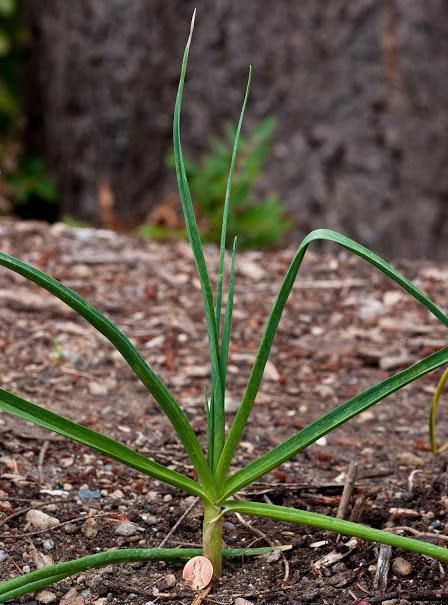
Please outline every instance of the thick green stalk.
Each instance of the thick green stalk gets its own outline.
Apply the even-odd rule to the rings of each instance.
[[[203,537],[203,553],[212,563],[215,577],[220,577],[222,573],[222,555],[223,551],[222,534],[222,520],[220,508],[207,501],[204,501]]]

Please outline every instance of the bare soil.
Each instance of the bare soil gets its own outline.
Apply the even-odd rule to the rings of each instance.
[[[281,323],[265,378],[235,464],[238,468],[339,403],[446,344],[444,329],[429,313],[368,265],[333,249],[329,255],[309,253]],[[3,580],[35,567],[36,550],[51,556],[57,562],[118,546],[158,546],[192,501],[191,497],[66,440],[1,413],[0,418],[0,547],[7,555],[0,567]],[[64,226],[6,221],[0,224],[2,249],[52,274],[103,311],[126,332],[182,404],[201,440],[205,440],[203,393],[210,379],[201,297],[189,247],[183,242],[162,245],[117,235],[107,231],[74,230]],[[351,421],[246,490],[245,497],[336,515],[349,462],[355,459],[359,468],[354,499],[361,508],[360,521],[378,528],[401,526],[404,533],[444,545],[448,539],[448,491],[447,454],[434,455],[428,450],[427,413],[439,373],[422,379]],[[192,469],[164,416],[108,342],[67,307],[21,277],[2,269],[0,273],[0,372],[2,387],[115,437],[159,461],[192,476]],[[261,558],[226,561],[224,575],[203,603],[230,605],[239,597],[258,604],[350,604],[361,598],[368,602],[402,598],[395,603],[437,601],[437,594],[448,590],[444,565],[421,556],[394,551],[392,557],[402,556],[413,566],[410,576],[400,577],[390,570],[386,589],[374,590],[378,546],[360,541],[347,553],[346,539],[326,532],[253,518],[250,523],[273,541],[293,546],[285,555],[290,570],[285,581],[285,559]],[[229,408],[235,410],[243,391],[267,315],[294,250],[271,253],[241,253],[238,258],[234,323],[229,370]],[[122,565],[84,573],[50,588],[58,600],[75,587],[80,603],[104,605],[111,603],[192,603],[195,595],[181,584],[181,564],[153,563]],[[447,307],[448,264],[397,262],[397,266],[443,307]],[[201,511],[196,506],[167,541],[170,546],[200,543]],[[228,517],[224,536],[228,546],[266,545],[263,538],[234,517]],[[38,507],[57,517],[62,524],[43,534],[26,525],[26,510]],[[318,571],[314,564],[332,550],[345,551],[344,560]],[[126,538],[115,533],[118,523],[130,520],[140,527],[135,535]],[[211,273],[216,275],[217,253],[213,247],[206,251]],[[85,537],[85,517],[94,517],[95,537]],[[448,434],[443,408],[438,428],[441,442]],[[165,578],[171,572],[177,577],[175,586],[167,588]],[[96,497],[84,498],[86,486]],[[16,602],[34,603],[29,596]],[[50,538],[55,548],[45,550]],[[156,517],[149,526],[147,514]]]

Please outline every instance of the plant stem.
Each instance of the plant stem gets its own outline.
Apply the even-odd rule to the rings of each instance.
[[[207,501],[204,501],[203,537],[203,553],[212,563],[215,577],[220,577],[222,573],[222,551],[223,547],[222,540],[222,520],[220,508]]]

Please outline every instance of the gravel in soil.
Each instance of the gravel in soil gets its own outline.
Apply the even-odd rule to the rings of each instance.
[[[261,389],[234,465],[237,469],[339,403],[446,344],[444,329],[429,313],[365,263],[333,249],[320,255],[309,252],[283,317]],[[192,498],[76,444],[0,413],[0,578],[5,579],[41,565],[121,546],[158,546],[185,510],[192,505]],[[158,244],[101,231],[6,221],[0,224],[2,249],[48,272],[88,299],[126,332],[181,403],[203,443],[206,439],[202,392],[210,379],[200,289],[187,243]],[[438,544],[446,544],[448,529],[447,454],[432,456],[427,445],[427,413],[439,373],[426,377],[360,415],[246,490],[247,497],[336,515],[348,464],[355,459],[359,469],[354,498],[361,522],[380,528],[399,526],[410,536],[421,533]],[[108,342],[62,303],[8,270],[0,270],[0,374],[3,387],[108,434],[191,477],[194,473],[164,416]],[[328,603],[346,604],[384,594],[373,587],[378,546],[344,538],[325,532],[252,518],[249,522],[273,541],[293,546],[286,554],[290,575],[284,583],[285,559],[273,557],[227,561],[224,575],[203,603],[284,603],[288,605]],[[294,250],[242,253],[238,256],[234,321],[230,355],[227,408],[230,423],[244,389],[267,315]],[[192,603],[194,595],[181,584],[182,564],[152,563],[123,565],[87,572],[48,588],[50,594],[24,597],[16,602],[61,602],[67,605],[123,603]],[[393,551],[386,594],[448,591],[444,565],[417,555]],[[400,262],[396,265],[443,308],[447,306],[448,265]],[[170,546],[200,543],[201,507],[194,507],[169,539]],[[229,546],[265,545],[262,537],[231,515],[226,521],[224,538]],[[217,249],[205,249],[212,276],[217,272]],[[438,428],[440,440],[447,437],[448,428],[442,408]],[[318,562],[332,551],[342,555],[329,567]]]

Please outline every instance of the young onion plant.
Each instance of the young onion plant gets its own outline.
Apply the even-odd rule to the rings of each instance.
[[[152,477],[200,498],[203,504],[203,549],[181,548],[120,549],[92,555],[46,567],[7,581],[0,585],[0,603],[41,588],[86,569],[127,561],[185,559],[202,553],[211,560],[216,577],[221,574],[223,556],[261,554],[269,549],[223,549],[222,522],[223,516],[236,512],[319,528],[412,551],[448,562],[448,549],[313,512],[269,504],[233,499],[235,494],[294,456],[334,429],[418,378],[448,363],[448,347],[443,348],[340,405],[236,472],[229,470],[256,398],[278,325],[309,245],[318,239],[333,242],[364,260],[390,278],[420,303],[448,328],[448,316],[420,290],[389,264],[365,247],[338,233],[323,229],[313,231],[303,240],[293,257],[269,316],[238,411],[227,433],[225,428],[224,405],[234,291],[236,240],[233,244],[225,309],[223,303],[224,265],[227,225],[230,207],[232,181],[240,132],[251,79],[250,71],[243,105],[236,133],[224,204],[216,293],[214,295],[204,256],[187,181],[180,139],[180,113],[194,18],[184,54],[174,114],[173,134],[176,171],[183,213],[196,267],[201,284],[212,372],[210,391],[205,398],[208,433],[207,452],[203,449],[182,408],[161,380],[125,335],[106,317],[77,294],[50,276],[16,258],[0,252],[0,264],[40,286],[64,302],[105,336],[119,352],[169,419],[196,472],[196,480],[164,466],[105,435],[96,432],[5,390],[0,390],[0,409],[71,439]]]

